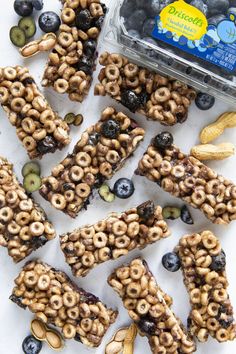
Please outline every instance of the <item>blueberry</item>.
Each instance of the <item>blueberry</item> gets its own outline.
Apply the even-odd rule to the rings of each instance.
[[[154,335],[157,328],[156,329],[156,325],[151,319],[145,318],[141,318],[137,325],[141,332],[145,333],[149,335]]]
[[[131,90],[123,90],[121,93],[121,103],[126,107],[132,112],[136,112],[140,107],[140,105],[141,105],[139,96],[133,91]]]
[[[57,145],[57,143],[55,139],[51,136],[46,136],[44,139],[38,142],[37,149],[40,153],[44,154],[48,153],[52,153],[56,151]]]
[[[190,4],[191,5],[200,10],[200,11],[206,15],[207,15],[208,8],[206,4],[205,4],[203,0],[192,0]]]
[[[35,10],[40,11],[42,10],[44,5],[43,0],[31,0],[32,4],[35,9]]]
[[[38,19],[40,29],[44,32],[47,33],[53,32],[53,33],[57,32],[60,26],[61,22],[60,18],[59,17],[55,12],[51,11],[46,11],[40,15],[39,20]]]
[[[219,322],[222,328],[223,327],[225,329],[227,329],[234,321],[234,319],[231,315],[228,319],[227,317],[227,320],[224,319],[220,319]]]
[[[77,69],[82,71],[86,74],[88,75],[92,75],[94,62],[92,59],[86,56],[82,56],[80,59],[80,60],[77,65]]]
[[[83,47],[84,52],[86,56],[93,57],[96,50],[97,45],[96,41],[92,39],[88,39],[88,40],[84,42]]]
[[[101,29],[105,18],[105,16],[103,15],[99,17],[94,19],[93,22],[93,26],[98,27],[96,28]]]
[[[96,146],[99,140],[100,135],[97,133],[92,133],[94,134],[90,134],[89,137],[88,144],[91,145]]]
[[[208,19],[208,23],[209,25],[213,25],[217,26],[220,22],[226,19],[226,17],[224,15],[220,14],[218,15],[213,16]]]
[[[135,11],[136,7],[135,1],[133,0],[132,1],[128,0],[124,0],[124,1],[121,7],[120,11],[120,15],[124,17],[125,18],[129,17],[129,15],[133,13]]]
[[[181,265],[181,264],[179,256],[175,253],[170,253],[172,252],[165,254],[162,259],[162,264],[165,269],[171,272],[176,272],[180,269]]]
[[[143,25],[143,34],[146,35],[151,35],[155,26],[155,19],[149,19],[145,20],[145,21]]]
[[[180,216],[182,221],[185,223],[189,225],[193,225],[194,223],[194,222],[191,215],[189,210],[185,204],[181,209],[181,216]]]
[[[220,254],[216,256],[212,256],[212,262],[210,266],[210,269],[216,271],[221,271],[225,269],[226,263],[226,257],[224,252],[222,250]]]
[[[155,206],[153,202],[154,201],[148,201],[138,206],[137,211],[138,215],[142,218],[146,220],[152,217],[153,217],[155,210]]]
[[[228,8],[229,8],[229,0],[218,0],[214,1],[210,0],[205,0],[205,2],[208,8],[208,12],[209,16],[213,16],[215,15],[222,14],[226,13]]]
[[[133,194],[135,190],[133,182],[129,179],[125,178],[121,178],[117,180],[113,188],[113,192],[118,198],[122,199],[126,199],[133,195]]]
[[[147,17],[147,15],[145,11],[141,9],[134,11],[128,18],[125,23],[127,30],[132,29],[133,29],[141,31],[143,27],[143,24]]]
[[[30,335],[26,337],[23,342],[22,345],[23,352],[26,354],[37,354],[41,351],[42,347],[42,342],[36,339],[34,336]]]
[[[32,14],[33,10],[33,6],[31,1],[23,0],[15,0],[14,3],[14,9],[16,13],[20,16],[24,17],[29,16]]]
[[[153,145],[158,149],[163,149],[171,147],[171,144],[172,146],[174,140],[172,134],[168,132],[160,132],[153,140]]]
[[[83,30],[83,31],[87,31],[91,26],[92,22],[93,19],[89,10],[87,9],[85,9],[78,12],[77,11],[76,18],[76,24],[77,28]]]
[[[110,119],[106,121],[102,124],[101,130],[101,134],[107,138],[114,139],[116,139],[119,134],[121,129],[120,126],[119,122],[115,120],[111,119]]]
[[[195,101],[196,106],[201,110],[208,110],[212,108],[214,106],[215,102],[215,98],[212,96],[206,93],[201,92],[197,94]]]
[[[136,30],[131,29],[129,30],[128,31],[129,36],[133,38],[137,38],[140,39],[141,38],[140,33]]]

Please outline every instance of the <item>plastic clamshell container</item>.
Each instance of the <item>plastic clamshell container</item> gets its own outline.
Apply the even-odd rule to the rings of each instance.
[[[205,91],[215,96],[231,103],[236,103],[236,0],[156,0],[116,0],[110,10],[105,29],[104,40],[121,50],[122,54],[142,65],[177,78],[201,91]],[[172,24],[184,27],[182,16],[188,16],[187,31],[187,39],[175,26],[173,32],[169,30]],[[196,23],[204,25],[195,36],[202,37],[195,41],[191,35]],[[222,43],[221,38],[229,33],[230,43]],[[219,23],[223,33],[219,38],[218,29]],[[193,11],[193,15],[189,15],[189,11]],[[161,22],[163,15],[165,23]],[[212,58],[210,62],[206,57]],[[196,6],[202,9],[201,12]],[[152,10],[156,7],[157,11]]]

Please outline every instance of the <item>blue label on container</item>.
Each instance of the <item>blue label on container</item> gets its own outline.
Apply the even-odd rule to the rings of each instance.
[[[182,50],[214,64],[231,72],[236,70],[236,35],[235,14],[229,14],[229,16],[216,25],[208,25],[206,31],[201,37],[200,39],[192,40],[183,35],[178,34],[170,29],[168,26],[164,26],[160,15],[156,17],[156,24],[152,34],[153,37],[181,49]]]

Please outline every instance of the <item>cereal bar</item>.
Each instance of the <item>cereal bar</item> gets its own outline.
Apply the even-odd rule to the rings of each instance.
[[[61,23],[57,39],[57,43],[50,54],[42,82],[42,86],[52,86],[55,91],[61,94],[67,93],[72,101],[82,102],[84,98],[87,94],[91,85],[93,72],[95,68],[97,42],[106,12],[106,6],[98,0],[63,0],[63,7],[61,15]]]
[[[121,103],[133,112],[138,112],[144,115],[150,120],[157,121],[164,125],[174,125],[178,123],[182,123],[187,119],[189,106],[196,95],[196,92],[185,84],[173,78],[167,77],[150,71],[146,68],[141,67],[131,62],[125,57],[119,54],[104,52],[100,57],[100,64],[103,66],[98,77],[100,83],[95,85],[94,95],[109,95],[113,98]]]
[[[54,112],[38,88],[28,69],[20,66],[10,67],[0,68],[0,102],[8,117],[11,124],[16,127],[16,132],[18,137],[27,151],[30,159],[40,158],[47,153],[53,153],[58,149],[60,150],[70,143],[69,132],[69,128],[66,122],[61,119],[56,112]]]
[[[61,236],[61,248],[64,253],[67,263],[71,266],[73,274],[78,277],[87,275],[89,271],[98,265],[109,260],[114,260],[127,254],[135,248],[141,249],[157,241],[170,235],[170,231],[166,223],[163,219],[161,206],[155,207],[153,201],[149,201],[140,205],[136,208],[133,208],[120,214],[116,213],[112,213],[105,219],[93,225],[86,226]]]
[[[53,205],[56,209],[60,210],[74,218],[76,217],[81,209],[86,207],[89,203],[89,199],[94,189],[100,186],[106,179],[110,179],[116,171],[120,169],[126,160],[136,149],[139,143],[144,138],[144,130],[134,121],[121,112],[116,112],[112,107],[108,107],[102,112],[101,119],[94,125],[89,128],[83,133],[81,138],[77,143],[72,154],[70,154],[59,164],[53,170],[51,176],[43,179],[43,183],[40,191],[41,195]]]
[[[14,262],[19,262],[29,255],[33,251],[41,247],[50,240],[55,237],[55,231],[51,223],[47,219],[43,210],[36,204],[32,198],[27,195],[24,189],[17,179],[13,171],[12,165],[4,158],[0,157],[0,246],[6,247],[10,256],[13,258]]]
[[[19,306],[23,308],[27,308],[46,324],[51,324],[61,329],[63,335],[65,339],[73,339],[90,347],[98,347],[110,325],[115,322],[118,312],[108,308],[95,296],[78,287],[65,273],[54,268],[38,260],[29,262],[25,265],[19,275],[15,280],[15,285],[10,299]]]
[[[184,283],[188,291],[191,305],[191,311],[188,320],[188,324],[191,334],[197,337],[200,342],[207,342],[209,335],[221,342],[235,339],[236,335],[236,324],[233,315],[233,310],[227,290],[228,284],[225,268],[226,264],[226,257],[218,239],[211,231],[204,231],[202,233],[184,236],[180,241],[175,251],[180,257],[184,279]]]
[[[180,151],[180,149],[173,144],[164,150],[156,145],[157,137],[153,140],[145,153],[139,163],[136,174],[147,177],[150,180],[158,184],[167,192],[185,201],[193,207],[202,211],[209,220],[216,224],[227,224],[236,219],[236,186],[229,180],[221,176],[194,157],[190,155],[186,155]]]
[[[127,309],[130,317],[136,324],[141,335],[147,336],[149,341],[150,347],[153,354],[162,353],[168,354],[175,353],[193,353],[196,349],[195,344],[187,333],[180,321],[171,310],[172,300],[169,296],[164,293],[158,285],[147,264],[143,259],[134,259],[129,265],[118,268],[112,273],[108,280],[109,285],[118,293],[122,300],[125,308]]]

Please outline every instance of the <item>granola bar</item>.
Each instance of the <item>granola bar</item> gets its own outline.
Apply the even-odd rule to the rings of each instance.
[[[134,259],[129,265],[118,268],[112,273],[108,280],[109,285],[118,293],[122,300],[125,308],[127,309],[130,317],[136,324],[141,335],[147,336],[149,341],[150,347],[153,354],[162,353],[168,354],[173,353],[193,353],[196,349],[195,344],[187,333],[180,321],[171,310],[172,300],[169,296],[164,293],[158,285],[147,264],[143,259]]]
[[[120,54],[106,52],[101,54],[99,62],[103,67],[100,72],[98,78],[100,83],[96,85],[94,91],[95,95],[110,96],[128,108],[133,112],[138,112],[146,116],[149,120],[158,121],[164,125],[174,125],[186,121],[188,114],[188,109],[192,101],[196,96],[196,91],[185,84],[173,78],[167,77],[150,71],[146,68],[141,67],[131,62],[125,57]]]
[[[53,170],[51,176],[43,179],[43,183],[40,191],[41,195],[53,205],[56,209],[60,210],[74,218],[76,217],[81,209],[86,207],[94,189],[100,186],[106,179],[110,179],[116,171],[120,169],[126,160],[136,149],[139,143],[144,138],[144,130],[134,121],[121,112],[116,112],[114,108],[108,107],[102,112],[101,119],[94,125],[89,128],[83,133],[81,138],[77,143],[72,154],[70,154],[59,164]]]
[[[40,158],[47,153],[53,153],[58,149],[60,150],[70,143],[69,130],[67,123],[62,120],[52,109],[38,88],[33,78],[30,74],[28,69],[20,66],[10,67],[0,68],[0,102],[8,117],[11,124],[16,127],[16,132],[18,137],[22,143],[31,159]]]
[[[138,167],[136,174],[147,177],[150,180],[160,185],[164,190],[186,202],[194,208],[201,210],[209,220],[216,224],[227,224],[236,219],[236,186],[229,180],[221,176],[194,157],[190,155],[186,155],[180,151],[180,149],[173,144],[169,147],[165,149],[159,148],[155,146],[155,137],[140,161]]]
[[[107,10],[105,5],[98,0],[63,0],[63,7],[61,15],[61,24],[57,38],[57,43],[50,55],[44,74],[42,82],[42,86],[52,86],[55,91],[61,94],[67,93],[72,101],[82,102],[88,92],[91,85],[93,72],[95,69],[97,42],[101,29],[105,15]]]
[[[236,323],[233,316],[233,310],[227,290],[228,282],[225,269],[226,263],[226,257],[218,239],[211,231],[205,231],[203,232],[185,236],[181,239],[175,251],[180,257],[184,279],[184,283],[189,293],[191,307],[191,311],[188,320],[188,324],[191,334],[197,337],[200,342],[207,342],[209,335],[221,342],[235,339],[236,335]]]
[[[51,223],[47,219],[43,210],[36,204],[32,198],[27,195],[24,189],[15,176],[12,165],[4,158],[0,156],[0,246],[6,247],[8,249],[8,253],[15,262],[19,262],[29,255],[33,251],[41,247],[50,240],[55,237],[55,231]]]
[[[67,262],[70,266],[74,275],[78,277],[81,276],[86,276],[91,269],[104,262],[116,259],[127,254],[136,248],[141,249],[157,241],[170,235],[170,231],[162,216],[162,209],[159,205],[155,207],[153,201],[148,201],[135,208],[133,208],[120,214],[116,213],[110,214],[107,219],[101,221],[93,225],[86,226],[69,233],[62,235],[60,240],[61,244],[61,248],[64,253]]]
[[[98,347],[110,325],[115,322],[118,312],[106,307],[97,297],[80,288],[74,283],[70,279],[64,272],[55,269],[47,264],[38,260],[29,262],[25,265],[19,275],[15,280],[15,285],[10,299],[19,306],[23,308],[27,308],[46,324],[51,324],[61,329],[62,334],[65,339],[73,339],[90,347]]]

